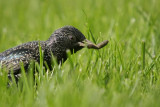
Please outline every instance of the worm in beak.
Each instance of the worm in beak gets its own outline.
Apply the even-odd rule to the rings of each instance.
[[[89,49],[100,49],[107,45],[109,41],[107,40],[104,41],[98,44],[97,45],[86,39],[84,41],[80,42],[78,42],[78,45],[83,47],[87,47]]]

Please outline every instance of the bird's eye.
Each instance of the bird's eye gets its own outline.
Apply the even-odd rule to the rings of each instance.
[[[69,38],[71,41],[75,41],[76,40],[75,37],[71,36],[69,36]]]

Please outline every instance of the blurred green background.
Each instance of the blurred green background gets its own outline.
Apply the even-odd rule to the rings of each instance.
[[[0,53],[10,48],[29,41],[39,40],[46,41],[55,30],[66,25],[71,25],[79,29],[86,37],[88,39],[92,41],[96,40],[96,43],[108,39],[110,44],[99,51],[84,49],[73,55],[61,66],[57,65],[51,74],[46,73],[42,76],[39,76],[38,85],[30,84],[30,79],[27,80],[27,84],[16,87],[15,84],[10,88],[6,88],[7,80],[6,81],[7,76],[4,76],[1,70],[2,75],[0,77],[0,105],[3,106],[52,106],[66,106],[70,107],[85,106],[99,107],[114,106],[125,106],[129,107],[138,106],[155,106],[159,107],[160,93],[160,76],[159,72],[160,60],[160,50],[159,46],[160,36],[160,0],[76,0],[78,1],[72,0],[0,0]],[[94,39],[90,36],[93,35]]]

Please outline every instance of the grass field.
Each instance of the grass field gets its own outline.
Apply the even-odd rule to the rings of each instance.
[[[107,39],[110,41],[108,45],[102,49],[98,50],[91,50],[85,49],[78,51],[75,55],[70,55],[67,61],[61,66],[60,66],[55,63],[55,67],[52,71],[46,72],[43,68],[41,63],[38,67],[39,75],[37,72],[34,82],[31,75],[25,75],[24,71],[22,70],[23,77],[19,82],[18,88],[14,82],[11,87],[7,88],[7,75],[6,71],[0,70],[0,106],[3,107],[30,107],[35,106],[40,107],[53,106],[57,107],[61,106],[70,107],[79,107],[77,106],[86,107],[105,107],[109,106],[114,107],[139,107],[160,107],[160,58],[160,7],[159,9],[160,1],[158,0],[78,0],[51,0],[0,0],[0,52],[15,46],[29,41],[40,40],[47,40],[54,30],[66,25],[72,25],[79,29],[89,40],[97,43]],[[29,74],[33,74],[31,70]]]

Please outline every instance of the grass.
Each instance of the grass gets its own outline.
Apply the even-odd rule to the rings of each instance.
[[[32,68],[27,76],[22,65],[22,77],[17,86],[14,81],[10,88],[7,88],[7,74],[5,70],[0,70],[0,103],[1,107],[12,106],[20,107],[37,106],[37,107],[42,106],[67,106],[72,107],[83,106],[81,107],[89,106],[93,107],[120,106],[124,107],[133,106],[145,107],[150,106],[159,107],[160,93],[160,50],[159,46],[160,36],[160,12],[159,8],[160,0],[101,0],[81,0],[77,1],[69,0],[51,0],[53,1],[45,0],[8,0],[10,1],[0,0],[0,52],[25,42],[36,40],[47,40],[53,31],[65,25],[72,25],[82,31],[86,38],[96,43],[107,39],[110,41],[108,45],[99,51],[84,49],[72,55],[68,52],[68,60],[60,66],[56,64],[55,60],[53,59],[54,70],[50,71],[43,68],[43,53],[41,53],[41,64],[35,64],[38,69],[35,75],[35,82],[32,76],[33,70]]]

